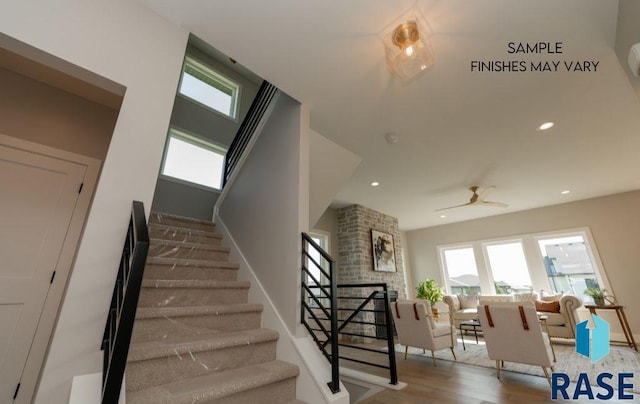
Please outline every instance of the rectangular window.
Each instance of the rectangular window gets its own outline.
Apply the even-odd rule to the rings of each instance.
[[[179,180],[209,188],[221,189],[221,185],[226,151],[218,146],[195,137],[186,134],[172,128],[169,132],[161,174],[165,176],[175,178]]]
[[[511,242],[496,244],[491,244],[485,246],[491,273],[493,277],[495,290],[497,294],[509,294],[514,293],[529,292],[533,290],[532,283],[522,245],[520,241]]]
[[[201,63],[190,57],[186,57],[179,87],[179,93],[198,103],[234,119],[237,119],[237,107],[240,89],[240,85]]]
[[[449,248],[441,250],[448,281],[449,291],[453,294],[479,294],[481,291],[480,283],[473,248],[471,247],[465,247],[461,248]]]
[[[551,288],[555,292],[567,292],[576,295],[584,301],[591,302],[593,299],[583,294],[586,288],[604,287],[599,282],[591,257],[590,248],[583,235],[577,234],[562,237],[538,239],[538,242]]]

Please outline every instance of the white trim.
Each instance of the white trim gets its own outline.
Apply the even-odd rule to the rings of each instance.
[[[216,113],[237,123],[239,119],[239,108],[242,89],[242,84],[228,77],[197,58],[187,54],[184,59],[178,85],[177,95],[208,110]],[[232,90],[231,101],[230,114],[227,114],[199,101],[188,96],[180,91],[183,79],[187,65],[205,75],[209,76],[210,79],[217,81],[221,84],[228,87]]]
[[[249,141],[243,153],[235,167],[234,171],[229,179],[223,189],[214,206],[213,215],[212,219],[218,216],[220,207],[234,182],[239,174],[240,170],[254,146],[271,114],[280,96],[280,90],[277,89],[270,103],[257,126],[253,135]]]
[[[221,192],[221,188],[217,188],[194,182],[184,179],[164,174],[164,171],[170,143],[170,139],[173,138],[220,155],[222,158],[222,163],[220,176],[220,187],[222,187],[224,172],[224,162],[226,157],[227,149],[221,146],[217,143],[172,125],[169,129],[163,152],[160,170],[159,177],[165,180],[213,192]]]
[[[281,360],[293,362],[301,369],[297,381],[297,394],[300,399],[312,403],[322,403],[349,404],[349,393],[341,383],[341,391],[335,394],[331,393],[326,383],[332,378],[329,364],[309,336],[296,337],[289,330],[285,322],[246,258],[220,216],[215,216],[215,222],[223,237],[224,242],[229,244],[233,258],[238,260],[240,265],[239,274],[247,277],[252,286],[250,290],[253,301],[262,303],[264,308],[262,321],[263,325],[278,331],[280,335],[277,352],[278,359],[284,352],[290,354]],[[315,387],[314,391],[309,387]]]
[[[69,226],[65,240],[56,265],[56,277],[48,292],[21,379],[21,391],[22,399],[26,402],[34,397],[41,378],[53,333],[62,306],[63,296],[74,264],[84,227],[92,201],[102,162],[97,159],[9,136],[0,134],[0,144],[19,149],[79,164],[86,166],[82,192],[78,198]],[[30,395],[27,400],[26,395]]]
[[[541,255],[538,245],[538,240],[548,238],[560,238],[569,236],[582,235],[586,243],[587,252],[594,266],[594,273],[600,285],[610,293],[615,295],[608,278],[607,272],[600,258],[595,241],[588,226],[575,228],[553,230],[549,231],[514,235],[446,244],[437,245],[440,271],[446,290],[450,292],[450,288],[444,250],[467,248],[472,248],[476,255],[476,246],[480,249],[484,262],[484,268],[482,268],[476,256],[476,267],[481,285],[481,291],[485,293],[485,288],[482,281],[484,276],[488,276],[493,286],[493,276],[485,246],[513,242],[520,242],[523,248],[533,288],[537,290],[546,285],[545,290],[550,289],[548,277],[545,271],[545,284],[533,271],[539,271]],[[531,261],[532,257],[528,254],[527,245],[528,240],[536,241],[537,255],[535,261]]]

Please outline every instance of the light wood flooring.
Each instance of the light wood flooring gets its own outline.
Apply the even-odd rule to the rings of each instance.
[[[493,403],[539,403],[543,402],[556,403],[568,402],[577,403],[592,403],[600,401],[584,399],[573,401],[551,400],[549,384],[545,378],[503,371],[500,379],[497,379],[495,369],[486,368],[449,361],[439,360],[434,368],[430,358],[409,355],[404,361],[404,352],[397,352],[396,357],[399,380],[409,385],[400,391],[387,389],[358,403],[367,404],[444,403],[484,404]],[[387,361],[386,356],[353,349],[341,349],[341,354],[383,364]],[[388,370],[373,367],[353,362],[342,360],[340,365],[388,378],[389,374]],[[637,394],[634,400],[617,401],[613,399],[605,402],[621,403],[640,402],[640,398]],[[594,389],[594,394],[601,390]],[[569,391],[573,392],[573,386]]]

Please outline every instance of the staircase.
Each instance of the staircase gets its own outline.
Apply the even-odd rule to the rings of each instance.
[[[177,404],[216,403],[233,404],[256,403],[302,403],[296,399],[296,378],[299,372],[297,366],[276,360],[277,332],[261,328],[262,305],[248,303],[249,282],[237,281],[238,264],[229,263],[229,249],[221,246],[221,236],[215,233],[215,223],[151,212],[149,220],[150,244],[126,369],[126,395],[128,404]]]

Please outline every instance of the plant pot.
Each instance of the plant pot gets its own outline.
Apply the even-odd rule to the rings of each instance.
[[[594,298],[594,300],[595,304],[599,306],[603,306],[605,305],[605,301],[604,298]]]

